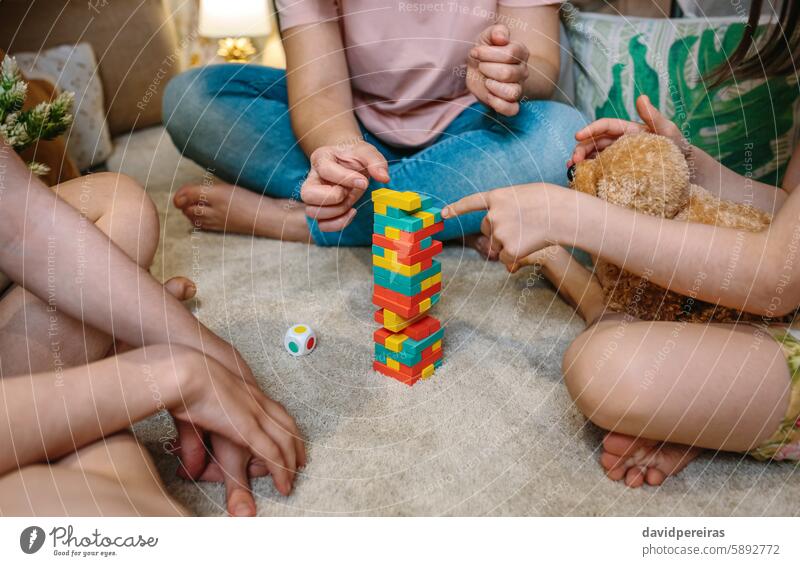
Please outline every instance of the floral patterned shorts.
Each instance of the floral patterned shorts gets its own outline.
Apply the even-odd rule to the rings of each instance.
[[[791,395],[788,411],[778,430],[770,439],[754,450],[749,453],[759,460],[785,460],[800,461],[800,328],[782,328],[772,327],[766,331],[781,345],[788,363],[791,376]]]

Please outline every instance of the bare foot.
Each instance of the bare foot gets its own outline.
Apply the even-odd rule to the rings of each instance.
[[[569,251],[559,246],[550,246],[521,259],[508,269],[513,273],[525,266],[535,266],[540,268],[542,273],[556,288],[557,293],[569,304],[573,307],[589,326],[597,321],[605,312],[605,300],[603,290],[594,274],[578,262]]]
[[[173,199],[174,205],[186,215],[195,227],[205,230],[252,235],[288,241],[310,242],[311,238],[302,203],[286,199],[277,199],[261,195],[230,184],[205,185],[189,184],[178,190]]]
[[[482,234],[473,235],[465,236],[463,240],[465,246],[473,248],[484,258],[489,261],[497,261],[499,258],[499,253],[491,248],[490,242],[489,238]]]
[[[678,473],[700,454],[701,449],[683,445],[653,441],[616,433],[608,433],[603,442],[603,452],[600,461],[609,478],[615,481],[623,480],[628,487],[635,488],[641,487],[645,483],[652,486],[661,485],[667,477]]]

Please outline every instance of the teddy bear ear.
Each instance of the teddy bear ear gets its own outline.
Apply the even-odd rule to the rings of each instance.
[[[574,182],[576,174],[577,166],[577,164],[573,164],[568,168],[567,175],[568,180],[570,183]]]

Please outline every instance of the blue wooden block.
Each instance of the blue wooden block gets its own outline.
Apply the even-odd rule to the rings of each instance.
[[[427,279],[441,272],[441,263],[433,259],[431,267],[413,276],[405,276],[395,272],[373,265],[373,273],[375,282],[382,286],[402,293],[406,295],[415,295],[422,292],[421,283]]]
[[[374,214],[374,226],[376,233],[379,228],[392,227],[407,232],[415,232],[424,228],[424,224],[422,219],[411,216],[407,216],[404,218],[395,218],[378,214]]]
[[[405,340],[403,344],[404,348],[399,352],[393,352],[382,345],[377,343],[375,345],[375,358],[380,362],[386,364],[386,358],[392,359],[404,365],[411,366],[418,364],[422,361],[422,352],[431,346],[443,336],[443,328],[432,336],[437,336],[434,339],[428,338],[423,341],[416,342],[419,346],[412,349],[406,349],[404,345],[412,339]]]
[[[444,328],[441,328],[422,340],[415,340],[410,337],[403,341],[401,352],[411,356],[420,355],[422,351],[428,348],[436,342],[443,339],[444,335]]]

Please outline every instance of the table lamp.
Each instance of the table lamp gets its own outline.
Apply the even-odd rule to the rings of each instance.
[[[247,62],[256,50],[250,38],[268,36],[271,31],[271,23],[267,0],[201,0],[198,32],[200,36],[219,40],[219,47],[218,54],[228,62]]]

